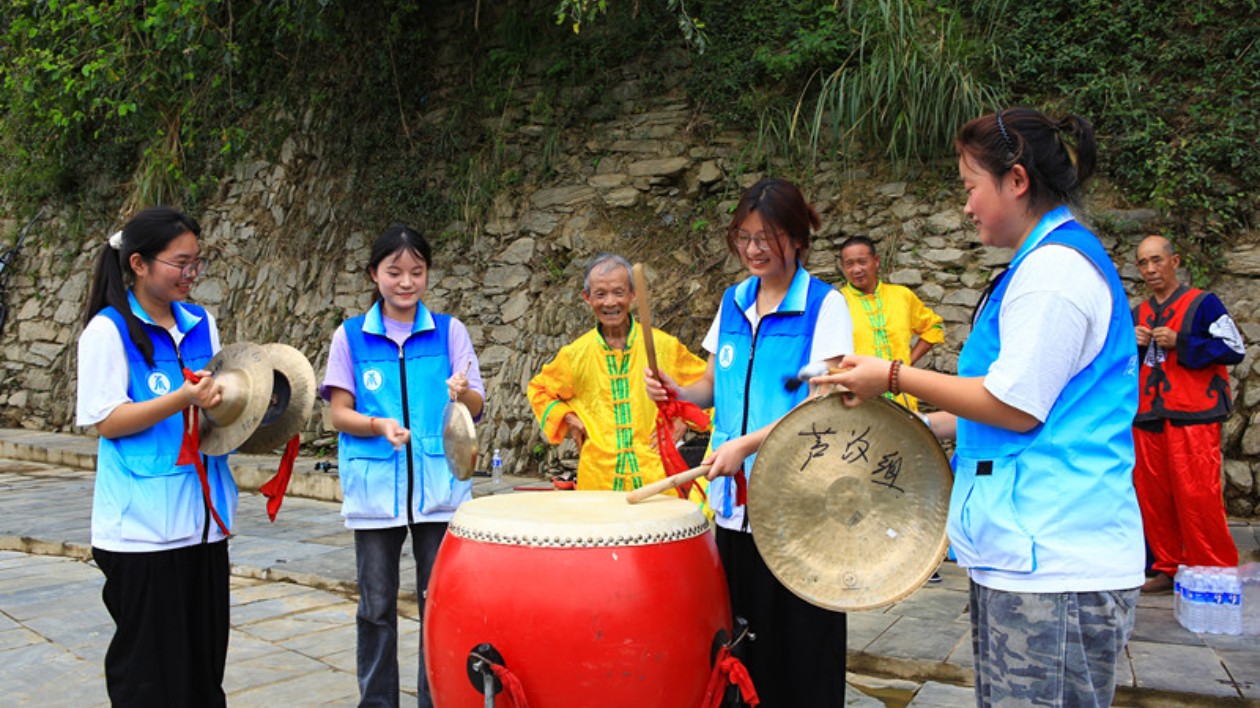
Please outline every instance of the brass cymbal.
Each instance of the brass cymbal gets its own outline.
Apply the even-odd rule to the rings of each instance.
[[[923,585],[941,562],[947,550],[946,525],[952,476],[948,460],[932,433],[915,415],[884,398],[869,400],[856,407],[845,406],[838,392],[805,402],[782,418],[761,445],[750,476],[748,511],[754,542],[771,572],[793,593],[812,604],[836,611],[863,611],[896,603]]]
[[[225,455],[235,450],[250,437],[262,420],[272,394],[273,374],[269,358],[262,346],[245,341],[224,346],[205,367],[222,388],[222,402],[213,408],[204,410],[200,434],[200,451],[210,455]]]
[[[314,370],[308,359],[297,348],[281,343],[270,343],[262,345],[273,371],[273,382],[268,406],[258,427],[239,448],[242,453],[267,454],[284,447],[292,437],[304,429],[312,413],[316,394],[316,383]]]
[[[443,419],[443,435],[444,451],[451,474],[461,481],[471,478],[474,471],[478,452],[476,431],[472,417],[466,405],[458,401],[450,401],[445,407]]]

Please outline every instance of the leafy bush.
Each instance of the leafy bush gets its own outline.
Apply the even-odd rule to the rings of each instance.
[[[1001,13],[1002,32],[998,34],[1002,76],[1018,101],[1077,113],[1090,119],[1098,132],[1104,169],[1136,202],[1163,208],[1171,219],[1168,227],[1202,272],[1215,266],[1224,237],[1250,224],[1260,206],[1260,151],[1260,50],[1256,0],[1207,0],[1191,3],[1168,0],[1125,1],[1081,0],[1045,0],[1037,3],[1021,4]],[[993,0],[984,0],[975,7],[992,10]]]
[[[235,122],[273,80],[281,47],[297,37],[318,35],[324,1],[120,0],[108,3],[43,0],[9,0],[0,11],[0,108],[5,131],[6,190],[39,198],[56,190],[68,195],[81,188],[85,178],[102,170],[108,175],[124,165],[133,170],[133,197],[144,204],[195,197],[212,178],[197,171],[205,156],[238,151],[244,134]]]

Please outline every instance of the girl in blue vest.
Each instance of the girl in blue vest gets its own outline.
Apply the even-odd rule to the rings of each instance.
[[[197,240],[201,229],[193,219],[171,208],[161,207],[141,211],[107,241],[97,261],[78,349],[77,424],[94,427],[100,436],[91,526],[92,556],[105,576],[102,598],[117,627],[105,657],[107,691],[114,706],[225,706],[222,687],[229,631],[229,570],[226,532],[232,525],[238,491],[224,457],[202,456],[207,477],[204,488],[194,464],[177,464],[184,429],[182,411],[192,406],[212,408],[222,401],[221,388],[202,370],[220,347],[214,318],[198,306],[184,302],[194,281],[208,267]],[[184,368],[202,373],[199,383],[184,380]]]
[[[339,432],[339,467],[345,523],[354,532],[360,600],[357,613],[357,666],[362,706],[399,706],[397,610],[401,548],[410,530],[416,569],[416,587],[421,618],[425,607],[424,593],[440,543],[457,505],[471,498],[471,481],[457,481],[447,468],[442,437],[443,413],[448,400],[458,399],[478,418],[485,398],[478,362],[465,325],[449,315],[433,313],[422,303],[432,263],[431,247],[419,232],[404,226],[391,226],[376,240],[365,270],[376,286],[375,303],[367,313],[345,321],[334,334],[321,395],[331,403],[331,422]],[[423,635],[421,631],[417,700],[421,708],[433,706],[424,669]],[[445,396],[437,382],[446,383]]]
[[[981,299],[955,377],[869,357],[846,358],[851,370],[816,380],[843,384],[863,398],[906,391],[948,412],[931,413],[932,429],[956,427],[955,477],[947,530],[959,564],[969,569],[972,637],[977,704],[1106,706],[1114,696],[1116,664],[1131,633],[1144,562],[1142,523],[1133,485],[1134,449],[1131,427],[1138,401],[1136,344],[1127,299],[1113,263],[1097,238],[1073,217],[1083,183],[1093,171],[1097,150],[1091,125],[1077,116],[1056,121],[1033,109],[1015,108],[976,118],[961,128],[956,139],[960,175],[968,196],[965,209],[983,245],[1013,249],[1014,259]]]
[[[710,354],[705,377],[683,388],[664,373],[662,382],[647,374],[648,393],[656,400],[666,400],[666,387],[685,400],[715,409],[710,453],[704,463],[710,465],[708,496],[717,523],[716,540],[727,578],[733,614],[747,620],[755,639],[741,643],[736,651],[748,669],[763,706],[770,708],[836,707],[844,704],[846,634],[846,615],[818,608],[798,598],[772,575],[754,545],[745,514],[744,491],[758,448],[776,421],[809,395],[806,386],[789,391],[783,385],[808,363],[824,361],[833,366],[853,350],[852,324],[847,304],[839,292],[803,269],[813,231],[821,225],[819,217],[794,184],[780,179],[764,179],[744,192],[726,232],[727,249],[744,264],[749,277],[726,290],[703,346]]]

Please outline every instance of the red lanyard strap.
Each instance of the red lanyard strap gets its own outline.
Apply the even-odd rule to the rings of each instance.
[[[205,463],[199,449],[199,409],[193,404],[182,411],[184,428],[180,451],[176,464],[182,465],[193,464],[197,472],[205,501],[207,507],[214,520],[225,536],[231,535],[214,506],[210,491]],[[184,379],[197,384],[201,378],[187,368],[183,368]]]

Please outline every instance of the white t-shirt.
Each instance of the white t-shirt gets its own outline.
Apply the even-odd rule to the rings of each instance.
[[[839,292],[833,288],[827,292],[820,307],[811,348],[809,362],[816,362],[853,353],[853,326],[847,303]],[[702,343],[702,347],[711,354],[717,352],[722,308],[721,304]],[[754,330],[760,320],[755,301],[744,313]]]
[[[1071,247],[1052,244],[1032,250],[1014,273],[1004,297],[1000,314],[1001,349],[984,380],[985,388],[1001,401],[1044,422],[1052,406],[1070,379],[1081,371],[1101,352],[1107,336],[1112,307],[1112,296],[1104,275],[1087,257]]]
[[[104,420],[121,404],[132,402],[128,395],[129,369],[121,333],[109,317],[98,314],[92,318],[80,336],[78,343],[76,424],[83,427],[93,426]],[[206,315],[212,352],[220,349],[219,333],[213,316],[208,311]],[[177,347],[184,336],[175,326],[169,331]]]

